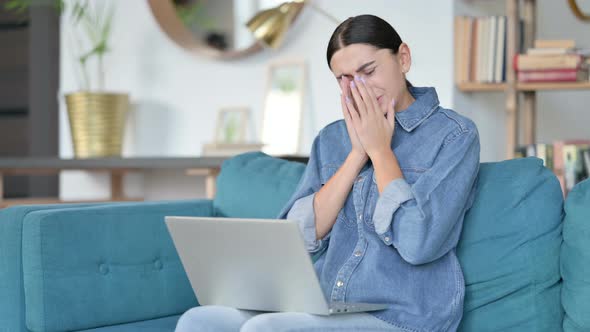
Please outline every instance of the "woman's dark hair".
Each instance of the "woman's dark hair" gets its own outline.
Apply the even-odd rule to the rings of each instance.
[[[373,46],[379,49],[389,49],[392,54],[397,54],[402,43],[401,38],[394,28],[386,21],[374,15],[358,15],[360,16],[351,17],[341,23],[334,31],[329,41],[327,49],[327,59],[328,65],[331,69],[330,63],[331,59],[335,52],[349,45],[356,44],[365,44]],[[412,84],[406,79],[406,85],[411,88]]]

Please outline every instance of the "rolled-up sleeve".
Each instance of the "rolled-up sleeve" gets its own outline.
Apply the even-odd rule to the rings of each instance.
[[[296,220],[297,222],[304,240],[306,248],[311,253],[318,251],[322,247],[323,241],[317,239],[316,225],[315,220],[315,213],[313,205],[313,201],[315,196],[315,192],[314,194],[300,198],[293,205],[293,206],[287,215],[287,219],[292,220]]]
[[[315,220],[314,201],[315,193],[321,188],[320,167],[320,153],[319,149],[321,133],[315,138],[306,168],[297,186],[295,191],[289,200],[285,205],[279,214],[278,218],[293,220],[297,222],[304,240],[306,248],[310,253],[318,252],[326,246],[329,238],[329,234],[322,239],[317,239],[316,225]]]
[[[373,217],[376,232],[384,243],[395,247],[404,260],[415,265],[428,263],[441,257],[457,246],[461,231],[464,215],[473,202],[478,171],[480,147],[477,130],[474,126],[468,130],[459,131],[447,137],[431,168],[422,174],[411,187],[403,178],[394,180],[387,185],[377,201]]]
[[[402,178],[391,181],[381,194],[377,202],[373,218],[376,232],[379,234],[384,234],[390,226],[393,213],[399,208],[401,204],[413,198],[413,196],[411,188],[405,179]]]

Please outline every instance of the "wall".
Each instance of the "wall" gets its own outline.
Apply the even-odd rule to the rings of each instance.
[[[113,1],[117,6],[110,56],[106,59],[107,67],[106,86],[115,91],[127,91],[131,94],[133,109],[125,142],[124,156],[198,156],[202,145],[212,139],[216,112],[222,106],[245,105],[251,108],[256,129],[260,131],[267,62],[294,57],[306,59],[308,66],[309,76],[303,123],[303,137],[300,153],[307,153],[316,134],[323,126],[341,117],[338,87],[326,64],[325,55],[326,44],[336,24],[310,8],[305,9],[293,26],[282,49],[278,51],[266,51],[238,61],[224,62],[191,55],[171,42],[159,29],[144,0]],[[416,0],[376,0],[360,2],[356,0],[326,0],[314,2],[340,19],[364,13],[376,14],[390,22],[410,46],[413,54],[413,65],[409,78],[414,85],[436,86],[442,106],[453,107],[452,60],[452,24],[453,8],[451,0],[438,1]],[[187,197],[198,197],[203,194],[203,178],[186,178],[181,174],[155,172],[148,174],[131,176],[126,179],[126,192],[130,195],[139,195],[144,192],[147,199],[161,199]],[[64,172],[61,177],[61,198],[96,198],[106,196],[109,190],[106,175],[92,175],[80,172]],[[71,27],[67,17],[62,17],[62,31],[61,94],[78,89],[72,63]],[[60,96],[60,156],[66,158],[73,155],[64,103]]]

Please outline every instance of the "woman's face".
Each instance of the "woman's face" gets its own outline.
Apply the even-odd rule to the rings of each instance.
[[[406,44],[401,44],[398,54],[394,55],[389,49],[378,49],[373,46],[366,44],[352,44],[340,49],[334,53],[330,61],[331,69],[339,84],[343,94],[350,95],[350,81],[354,79],[355,75],[362,76],[373,91],[385,113],[387,109],[386,105],[391,102],[392,98],[399,102],[407,91],[405,79],[405,74],[409,71],[411,63],[411,58],[409,49]]]

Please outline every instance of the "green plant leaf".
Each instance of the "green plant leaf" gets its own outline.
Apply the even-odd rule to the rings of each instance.
[[[31,4],[31,0],[10,0],[5,3],[4,8],[9,11],[12,11],[18,14],[22,14],[24,12],[29,8]]]
[[[87,1],[82,2],[77,0],[74,4],[71,15],[74,25],[77,25],[80,21],[85,15],[86,13],[86,9],[88,5]]]

